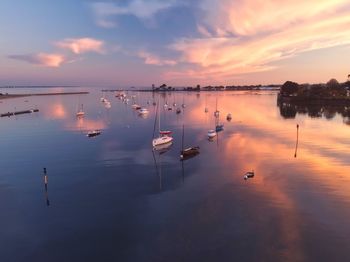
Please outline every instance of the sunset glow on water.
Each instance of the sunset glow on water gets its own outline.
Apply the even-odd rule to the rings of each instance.
[[[171,93],[127,92],[128,97],[134,96],[135,102],[150,109],[147,117],[140,117],[136,111],[115,97],[114,92],[105,92],[104,96],[112,103],[108,110],[100,100],[103,95],[98,88],[88,88],[90,95],[33,97],[2,100],[0,107],[2,113],[14,109],[37,107],[40,112],[1,119],[1,168],[0,181],[2,233],[0,239],[4,261],[57,261],[77,259],[93,260],[98,259],[125,261],[190,261],[196,258],[206,261],[219,257],[223,260],[277,260],[302,261],[324,259],[347,260],[348,256],[347,247],[350,229],[348,221],[350,214],[349,144],[350,128],[338,113],[331,119],[310,117],[304,114],[297,114],[295,118],[283,118],[277,105],[277,93],[273,91],[247,92],[175,92]],[[174,143],[167,152],[160,154],[152,149],[151,143],[157,106],[151,104],[160,101],[160,119],[162,127],[173,131]],[[200,154],[181,163],[180,156],[183,124],[185,146],[200,146]],[[213,141],[208,141],[207,131],[215,127],[214,114],[216,102],[224,128]],[[180,114],[164,109],[165,102],[180,105],[185,102],[186,107]],[[99,128],[103,134],[94,138],[86,137],[87,132]],[[82,103],[85,113],[84,119],[77,119],[75,114]],[[47,167],[48,187],[45,195],[43,167]],[[244,181],[244,173],[253,170],[255,177]],[[299,127],[297,154],[295,158],[297,131],[297,123]],[[225,116],[232,113],[232,119],[229,123]]]

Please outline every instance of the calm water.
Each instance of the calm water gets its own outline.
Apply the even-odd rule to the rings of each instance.
[[[188,107],[179,115],[160,107],[161,127],[174,131],[174,143],[168,152],[161,154],[152,151],[151,146],[156,107],[151,104],[159,98],[149,93],[127,93],[135,96],[136,102],[150,109],[148,117],[142,118],[128,105],[124,104],[111,93],[105,93],[113,106],[108,110],[99,100],[102,94],[98,89],[90,89],[90,95],[82,95],[20,98],[0,101],[0,113],[38,107],[39,113],[0,119],[1,134],[0,139],[0,261],[350,261],[350,127],[341,114],[334,112],[330,115],[322,108],[315,114],[288,114],[277,106],[276,93],[267,92],[181,93],[161,94],[161,104],[185,103]],[[183,123],[185,127],[185,146],[200,146],[200,155],[184,162],[179,161]],[[224,130],[211,142],[207,140],[207,131],[215,126],[214,112],[217,99]],[[102,135],[92,139],[86,138],[86,131],[101,128]],[[75,114],[80,104],[84,104],[85,118],[77,121]],[[244,173],[254,169],[254,179],[243,180]],[[43,167],[47,167],[48,187],[45,193]],[[298,148],[295,156],[297,131],[296,124],[300,125]],[[234,116],[231,122],[226,121],[227,112]],[[207,105],[209,113],[203,112]],[[30,92],[22,89],[16,92]],[[47,91],[38,88],[36,92]],[[5,93],[14,90],[0,90]]]

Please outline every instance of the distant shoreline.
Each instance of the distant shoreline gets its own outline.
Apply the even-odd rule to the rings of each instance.
[[[121,92],[125,91],[140,92],[152,92],[156,93],[175,92],[218,92],[237,91],[280,91],[280,88],[263,88],[255,89],[243,88],[241,89],[213,89],[209,90],[203,89],[197,90],[199,89],[182,89],[162,90],[142,89],[103,89],[102,92]]]
[[[89,94],[89,92],[83,91],[81,92],[63,92],[45,93],[39,93],[21,94],[1,94],[0,96],[0,100],[3,99],[17,98],[33,96],[46,96],[63,95],[70,95],[85,94]]]

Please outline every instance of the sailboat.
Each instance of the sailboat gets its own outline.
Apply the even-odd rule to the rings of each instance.
[[[80,109],[76,114],[77,117],[84,117],[85,113],[83,110],[83,104],[82,104]]]
[[[207,103],[207,95],[206,93],[205,100],[205,110],[204,110],[206,114],[208,112]]]
[[[182,108],[185,108],[186,106],[186,105],[184,101],[184,93],[183,95]]]
[[[104,103],[108,100],[105,98],[105,93],[102,91],[103,96],[100,98],[100,101]]]
[[[219,132],[223,130],[224,124],[220,123],[218,122],[220,122],[219,119],[220,116],[218,108],[218,99],[216,96],[216,111],[214,113],[216,125],[215,130],[217,132]]]
[[[185,148],[184,150],[184,124],[183,126],[182,143],[182,149],[180,153],[180,156],[181,160],[185,160],[193,157],[199,154],[199,146]]]
[[[209,130],[207,136],[208,134],[208,138],[210,139],[214,138],[217,134],[215,130]]]
[[[155,138],[153,138],[152,143],[153,148],[156,150],[158,146],[166,144],[168,144],[172,143],[173,139],[174,138],[168,135],[172,133],[169,131],[161,131],[160,126],[160,119],[159,104],[159,100],[158,102],[157,111],[155,119],[155,124],[156,126],[157,115],[158,117],[158,123],[159,137]]]
[[[224,128],[224,124],[223,123],[219,123],[219,115],[216,119],[216,124],[215,131],[218,132],[222,131]]]
[[[216,96],[216,109],[214,113],[214,114],[215,117],[219,117],[219,112],[217,107],[218,103],[218,99]]]

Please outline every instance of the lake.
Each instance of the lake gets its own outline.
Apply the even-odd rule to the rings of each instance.
[[[51,88],[47,89],[4,89],[0,92],[14,93],[89,90],[89,95],[39,96],[0,100],[0,113],[11,111],[38,108],[38,113],[0,118],[1,135],[0,140],[0,247],[1,261],[220,261],[350,261],[350,127],[348,119],[338,112],[321,108],[316,111],[300,110],[291,114],[277,106],[277,93],[269,91],[187,92],[157,93],[127,91],[130,102],[126,105],[111,92],[105,92],[104,96],[112,103],[109,109],[99,100],[103,96],[100,88]],[[153,151],[151,144],[154,131],[157,107],[151,103],[159,101],[160,128],[173,131],[174,142],[168,150]],[[200,154],[185,161],[179,161],[184,126],[184,146],[200,146]],[[217,105],[224,128],[211,142],[207,137],[208,130],[215,128],[214,112]],[[133,100],[150,110],[147,116],[141,118],[131,106]],[[178,114],[163,107],[165,103],[187,106]],[[86,133],[99,128],[103,134],[89,139]],[[77,119],[76,113],[83,103],[85,118]],[[247,180],[242,179],[245,173],[254,170],[256,176]],[[43,167],[47,170],[47,184],[45,188]],[[232,113],[232,121],[225,120],[228,113]]]

